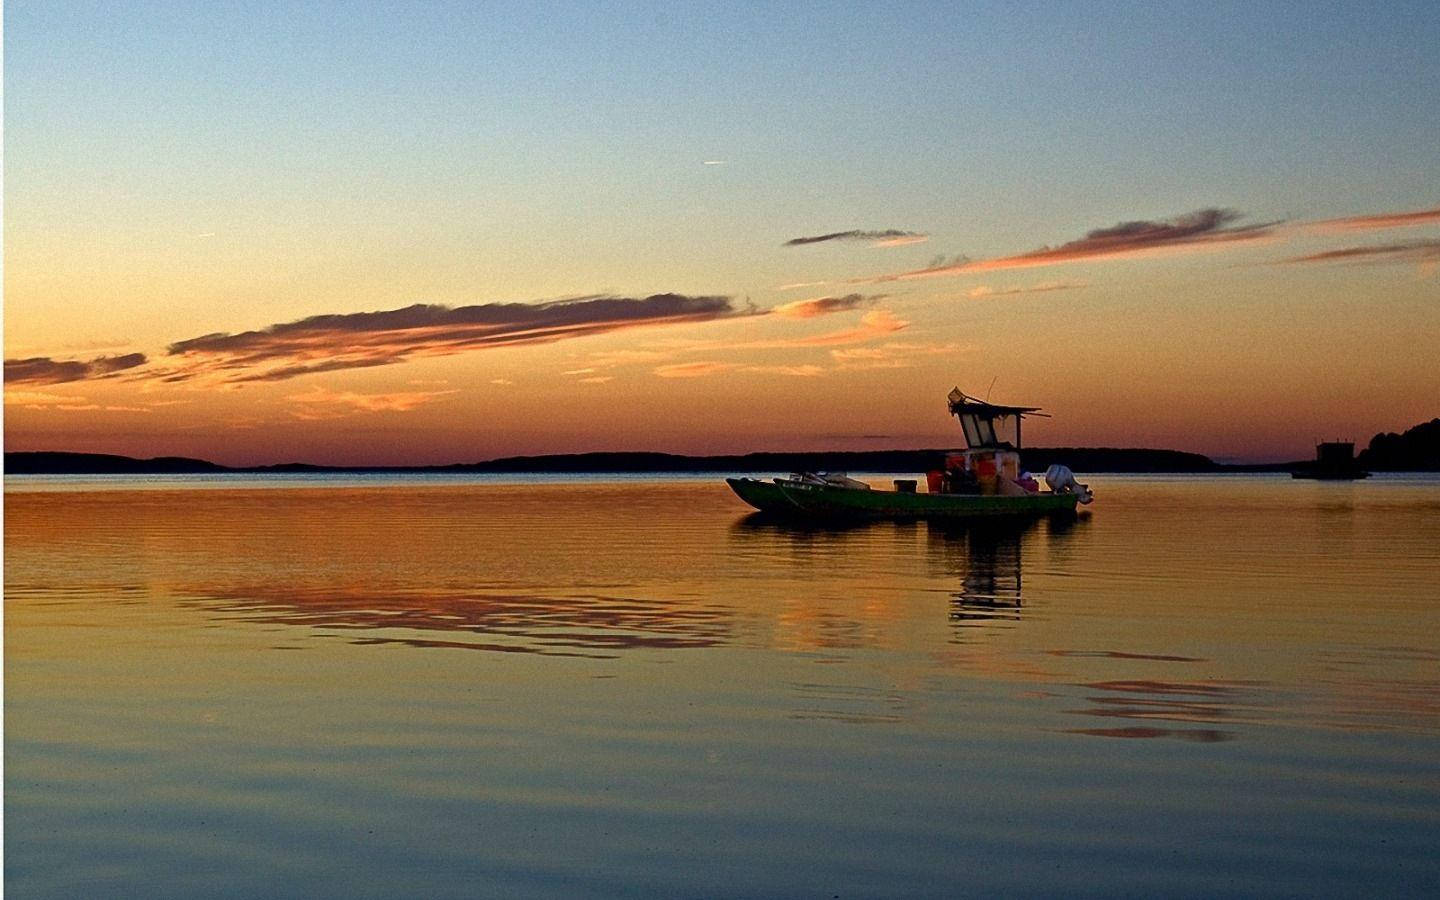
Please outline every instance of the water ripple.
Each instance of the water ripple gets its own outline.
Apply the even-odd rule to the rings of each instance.
[[[263,584],[226,593],[191,593],[195,601],[233,618],[326,631],[368,630],[394,632],[355,640],[357,644],[400,644],[413,647],[454,648],[549,655],[612,656],[615,652],[639,649],[686,649],[718,646],[731,639],[730,610],[717,606],[599,595],[526,595],[472,592],[451,593],[345,590],[319,588],[282,590]]]

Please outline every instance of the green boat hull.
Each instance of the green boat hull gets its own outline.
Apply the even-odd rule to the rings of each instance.
[[[1079,498],[1077,494],[1044,492],[1020,496],[926,493],[852,489],[805,484],[779,484],[744,478],[728,478],[727,483],[742,500],[763,512],[781,516],[816,519],[867,518],[898,519],[954,519],[1012,517],[1038,517],[1060,513],[1074,513]]]

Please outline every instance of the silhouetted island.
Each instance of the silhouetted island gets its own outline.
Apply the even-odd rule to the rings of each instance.
[[[202,460],[170,456],[142,459],[110,454],[41,451],[37,452],[6,452],[4,456],[5,474],[192,474],[237,471],[228,467]]]
[[[1440,417],[1408,429],[1403,434],[1387,433],[1377,434],[1371,439],[1367,448],[1361,451],[1357,458],[1358,465],[1363,468],[1376,471],[1440,471]]]
[[[918,473],[938,467],[950,448],[935,449],[860,451],[760,452],[736,455],[691,456],[654,452],[608,452],[504,457],[481,462],[426,466],[332,466],[298,463],[233,468],[203,460],[170,456],[139,460],[119,455],[49,451],[4,453],[6,474],[196,474],[302,472],[323,473],[647,473],[724,473],[804,471],[841,471],[887,473]],[[1286,472],[1308,461],[1244,465],[1220,464],[1203,455],[1179,451],[1138,448],[1027,448],[1020,451],[1024,468],[1039,473],[1059,461],[1076,471],[1096,473],[1161,473]],[[1440,471],[1440,422],[1440,417],[1399,433],[1377,433],[1356,460],[1364,468],[1377,471]]]
[[[860,471],[882,473],[915,473],[938,467],[948,449],[916,450],[777,452],[760,452],[737,455],[691,456],[653,452],[610,452],[508,457],[479,462],[428,466],[333,466],[298,463],[243,467],[225,466],[203,460],[172,456],[143,459],[107,454],[59,452],[5,452],[5,472],[12,474],[192,474],[301,472],[324,473],[583,473],[829,471]],[[1077,470],[1091,472],[1156,472],[1189,473],[1224,471],[1225,467],[1202,455],[1177,451],[1123,448],[1037,448],[1021,451],[1025,467],[1041,472],[1053,462],[1062,460]]]

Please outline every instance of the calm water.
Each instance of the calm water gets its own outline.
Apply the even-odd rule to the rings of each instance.
[[[5,498],[5,881],[12,896],[940,896],[962,894],[1436,894],[1440,873],[1440,478],[1393,478],[1331,485],[1272,477],[1096,478],[1093,514],[1071,523],[998,530],[885,523],[840,530],[798,530],[759,522],[717,481],[427,479],[423,478],[7,479]]]

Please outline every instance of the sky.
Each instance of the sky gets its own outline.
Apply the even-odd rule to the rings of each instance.
[[[963,442],[944,400],[951,387],[1052,413],[1026,426],[1028,445],[1170,447],[1237,461],[1306,459],[1316,439],[1367,439],[1440,416],[1440,17],[1430,3],[647,4],[10,2],[4,8],[4,448],[192,456],[228,463],[433,464],[524,454],[630,450],[706,453],[947,447]]]

